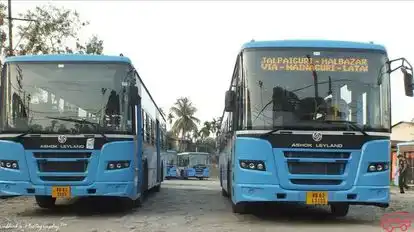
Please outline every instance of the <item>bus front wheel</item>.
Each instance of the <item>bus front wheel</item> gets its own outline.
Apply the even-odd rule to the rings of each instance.
[[[51,196],[35,196],[36,202],[37,203],[39,207],[43,208],[48,209],[55,207],[56,198],[52,198]]]
[[[336,217],[344,217],[348,214],[349,210],[349,204],[333,204],[331,205],[330,206],[331,210],[331,214]]]
[[[232,203],[232,211],[233,213],[244,214],[248,213],[247,206],[247,204],[245,203],[238,203],[236,204]]]

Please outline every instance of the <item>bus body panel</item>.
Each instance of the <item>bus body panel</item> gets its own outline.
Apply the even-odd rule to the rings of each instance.
[[[364,202],[374,204],[386,204],[389,200],[389,169],[382,172],[367,173],[369,163],[378,162],[389,162],[389,157],[388,153],[390,145],[389,140],[376,140],[365,143],[362,149],[354,151],[313,149],[314,150],[304,149],[272,149],[266,140],[242,137],[236,139],[236,148],[235,159],[233,163],[233,167],[234,180],[233,178],[234,203],[250,201],[294,201],[305,202],[306,198],[306,191],[328,191],[329,202]],[[320,162],[327,163],[334,165],[336,159],[303,158],[291,163],[288,161],[295,158],[285,158],[283,152],[292,152],[290,151],[310,152],[322,154],[325,153],[333,153],[350,152],[351,155],[342,171],[343,175],[309,174],[294,174],[290,173],[295,169],[294,165],[299,163],[303,160],[307,161],[308,167]],[[265,161],[266,171],[251,170],[241,168],[240,163],[241,160],[261,160]],[[317,183],[322,180],[331,181],[338,181],[336,185]],[[286,198],[280,199],[275,195],[279,194],[286,194]],[[356,199],[349,199],[348,194],[356,194]],[[301,180],[305,184],[293,183],[294,180]],[[296,171],[302,168],[304,166],[299,166]],[[356,171],[353,173],[348,173],[352,170]],[[304,168],[306,172],[309,168]],[[222,186],[226,186],[225,181]],[[226,179],[224,175],[222,179]]]

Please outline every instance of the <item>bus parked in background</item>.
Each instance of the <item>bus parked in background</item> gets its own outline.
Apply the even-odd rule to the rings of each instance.
[[[163,159],[164,161],[164,167],[165,179],[170,180],[168,179],[176,178],[178,177],[177,160],[177,151],[167,150]]]
[[[129,59],[122,56],[74,55],[35,55],[10,57],[6,59],[1,77],[0,160],[0,191],[2,195],[19,195],[34,196],[38,205],[43,208],[54,207],[56,199],[89,196],[110,196],[120,200],[122,205],[128,208],[141,203],[142,196],[151,189],[160,190],[162,177],[160,155],[166,148],[166,122],[156,104]]]
[[[202,180],[209,177],[210,154],[205,152],[185,152],[177,154],[178,159],[178,167],[179,173],[181,178],[185,179],[192,178],[196,178]]]
[[[245,44],[238,55],[228,91],[225,96],[225,107],[222,118],[220,133],[218,137],[220,178],[223,195],[231,198],[233,213],[248,213],[250,202],[290,202],[313,205],[329,205],[334,216],[346,216],[350,205],[370,205],[384,208],[389,206],[390,194],[390,140],[391,124],[390,73],[398,69],[403,70],[406,96],[413,97],[412,75],[413,67],[403,58],[389,61],[385,47],[376,44],[338,41],[327,41],[288,40],[284,41],[253,41]]]

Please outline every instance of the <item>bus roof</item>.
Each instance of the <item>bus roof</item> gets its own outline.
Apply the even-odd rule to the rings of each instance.
[[[178,155],[208,155],[211,153],[203,152],[183,152],[181,153],[176,154]]]
[[[253,41],[246,43],[242,46],[242,49],[249,48],[285,48],[289,47],[314,48],[338,48],[359,49],[364,49],[379,50],[385,52],[387,51],[384,46],[378,44],[346,41],[322,40],[277,40],[273,41]]]
[[[72,62],[76,61],[91,62],[120,62],[127,63],[131,64],[131,60],[129,58],[122,56],[114,56],[100,55],[78,54],[48,54],[44,55],[33,55],[15,56],[7,57],[4,62],[60,62],[58,61],[65,62]]]

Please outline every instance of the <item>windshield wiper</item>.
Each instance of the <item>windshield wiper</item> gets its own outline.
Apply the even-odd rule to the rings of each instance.
[[[30,127],[28,130],[14,137],[14,139],[18,140],[17,141],[21,139],[23,137],[31,133],[33,133],[32,127],[31,129]]]
[[[70,122],[75,122],[83,124],[88,124],[92,125],[97,126],[99,134],[106,140],[108,140],[107,136],[103,133],[101,129],[101,125],[98,123],[92,122],[85,119],[76,119],[72,118],[56,117],[46,117],[46,118],[58,120]]]
[[[300,126],[302,125],[298,122],[300,124],[298,124],[294,126],[291,125],[279,126],[273,129],[268,132],[262,134],[260,137],[266,137],[278,131],[283,130],[281,131],[286,131],[285,133],[281,132],[283,134],[289,134],[293,133],[289,131],[294,130],[313,130],[318,129],[318,127],[310,125],[306,125]]]
[[[364,130],[363,128],[359,127],[357,123],[351,121],[341,120],[324,120],[320,122],[326,122],[330,124],[337,123],[341,123],[347,125],[351,128],[352,128],[356,131],[358,131],[362,133],[363,135],[368,136],[368,135]]]

